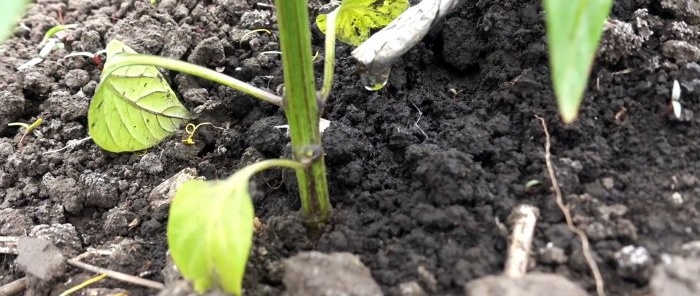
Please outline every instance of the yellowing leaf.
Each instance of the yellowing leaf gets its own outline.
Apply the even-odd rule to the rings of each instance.
[[[387,25],[410,6],[409,0],[343,0],[339,8],[336,23],[336,29],[337,39],[347,44],[356,46],[367,40],[372,29],[378,29]],[[326,14],[319,14],[316,19],[316,23],[320,30],[325,33],[327,16]]]
[[[175,94],[156,67],[135,65],[123,67],[110,71],[119,65],[115,58],[119,53],[136,53],[131,48],[116,40],[112,40],[107,46],[107,59],[101,79],[88,110],[88,119],[89,133],[95,143],[103,149],[112,152],[123,152],[143,150],[156,145],[179,129],[181,125],[191,117],[187,109],[180,103]]]

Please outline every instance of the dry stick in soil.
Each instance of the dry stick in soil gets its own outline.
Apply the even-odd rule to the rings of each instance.
[[[67,263],[76,267],[89,271],[97,273],[104,274],[108,277],[121,281],[154,289],[162,290],[164,286],[162,283],[145,279],[138,277],[110,270],[102,268],[79,261],[90,255],[110,255],[111,251],[96,250],[86,252],[68,260]],[[19,294],[26,289],[26,284],[27,278],[26,276],[4,285],[0,287],[0,296],[13,295]],[[11,244],[11,243],[17,240],[17,237],[0,237],[0,243],[5,242],[9,242],[10,245],[6,253],[11,254],[17,254],[16,249],[16,241],[14,249]]]
[[[4,296],[15,295],[19,294],[22,292],[26,289],[27,280],[26,276],[6,284],[2,286],[0,286],[0,295]]]
[[[555,194],[557,204],[564,216],[569,229],[577,235],[578,235],[581,240],[583,254],[590,268],[594,278],[598,296],[605,296],[604,282],[596,262],[591,254],[589,241],[585,233],[574,225],[570,211],[570,209],[564,203],[560,187],[556,178],[554,168],[551,159],[551,138],[544,118],[538,115],[534,115],[540,122],[545,134],[545,161],[548,172]]]
[[[539,210],[535,207],[530,205],[519,205],[510,214],[509,219],[512,224],[512,233],[509,245],[504,271],[505,276],[512,278],[519,278],[524,277],[527,271],[529,255],[532,243],[534,231]]]
[[[70,259],[66,261],[70,265],[92,272],[104,274],[111,278],[121,281],[155,289],[161,290],[165,287],[162,283],[145,279],[138,277],[115,271],[99,267],[85,263],[79,261],[74,259]]]

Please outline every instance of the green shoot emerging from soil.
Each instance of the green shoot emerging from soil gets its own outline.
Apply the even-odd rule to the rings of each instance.
[[[171,204],[167,235],[172,258],[185,277],[193,282],[198,293],[216,287],[240,296],[243,276],[252,240],[254,212],[247,182],[253,174],[272,167],[295,168],[300,193],[302,217],[312,234],[329,220],[331,210],[319,124],[321,109],[330,92],[334,69],[336,15],[343,15],[343,9],[321,18],[330,22],[331,33],[327,35],[323,86],[319,96],[317,96],[311,51],[311,34],[306,1],[277,0],[275,4],[279,29],[285,89],[283,98],[275,95],[213,70],[181,61],[161,57],[138,54],[119,41],[113,39],[107,46],[107,62],[88,113],[89,132],[96,144],[111,152],[137,151],[152,147],[171,135],[191,118],[157,68],[179,71],[228,86],[266,102],[282,107],[288,120],[292,149],[295,160],[276,159],[259,162],[244,168],[224,181],[192,180],[180,186]],[[361,24],[365,33],[358,32],[351,40],[368,37],[369,30],[387,24],[409,5],[406,0],[387,0],[377,7],[373,1],[353,1],[346,8],[348,17],[364,20]],[[185,144],[191,144],[198,125],[187,124]],[[359,13],[366,13],[369,17],[364,19]]]
[[[613,0],[544,0],[544,5],[546,16],[546,24],[549,50],[550,64],[554,89],[561,117],[565,123],[571,123],[576,119],[586,86],[596,51],[598,47],[604,24],[611,10]]]

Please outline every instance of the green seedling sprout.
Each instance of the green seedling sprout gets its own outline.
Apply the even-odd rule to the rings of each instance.
[[[222,84],[269,103],[282,107],[287,117],[294,160],[282,159],[268,160],[245,167],[224,181],[189,181],[178,189],[171,205],[167,233],[172,258],[184,276],[193,282],[197,291],[202,292],[215,287],[240,296],[242,279],[252,239],[254,214],[247,183],[253,174],[272,167],[285,167],[295,169],[301,202],[301,215],[311,233],[317,233],[330,217],[331,210],[321,138],[321,109],[330,92],[334,65],[335,40],[334,36],[335,14],[325,17],[331,30],[326,42],[326,54],[322,92],[317,96],[313,69],[310,26],[308,20],[307,1],[276,0],[275,4],[279,29],[285,90],[282,97],[275,95],[213,70],[181,61],[155,56],[138,54],[119,41],[113,39],[107,46],[107,58],[101,78],[88,112],[89,134],[98,146],[110,152],[122,152],[143,150],[156,145],[170,135],[191,117],[160,73],[157,68],[177,71]],[[377,18],[375,9],[382,12],[392,7],[376,7],[372,1],[364,1],[368,15]],[[190,144],[199,125],[190,124],[185,129],[190,136],[183,141]],[[357,1],[349,1],[354,12],[361,8]],[[382,13],[382,21],[388,22]]]
[[[41,43],[45,43],[55,35],[60,32],[65,30],[77,28],[79,24],[68,24],[64,25],[58,25],[51,28],[46,32],[43,38]]]
[[[248,36],[259,32],[263,32],[269,34],[267,35],[272,35],[272,32],[266,29],[254,29],[256,30],[252,30],[246,33],[242,36],[241,37],[239,41],[239,46],[242,46],[242,44],[246,37],[248,37]]]
[[[39,54],[35,57],[15,68],[19,71],[23,71],[31,68],[39,64],[44,61],[54,49],[64,47],[62,40],[65,36],[64,35],[58,36],[59,33],[65,30],[77,28],[79,26],[76,24],[70,24],[66,25],[58,25],[51,28],[46,32],[40,44]]]
[[[611,10],[613,0],[544,0],[544,5],[546,20],[547,37],[549,49],[549,60],[552,80],[560,115],[564,123],[571,123],[577,118],[580,105],[582,101],[588,78],[600,40],[605,22]]]
[[[174,132],[177,126],[191,118],[158,71],[156,67],[177,71],[217,82],[283,108],[288,120],[294,160],[267,160],[244,168],[225,181],[190,181],[179,188],[171,206],[167,234],[172,257],[184,276],[192,281],[199,292],[218,286],[236,295],[240,295],[242,278],[252,239],[253,206],[248,191],[248,181],[253,174],[271,167],[287,167],[295,169],[299,186],[304,221],[311,230],[317,230],[328,220],[331,210],[320,133],[320,109],[328,96],[333,73],[335,44],[335,13],[324,18],[330,22],[331,34],[327,41],[323,88],[319,98],[316,94],[314,80],[307,6],[306,1],[277,0],[276,5],[281,44],[285,91],[283,98],[249,85],[219,72],[185,62],[154,56],[138,54],[119,41],[113,40],[107,45],[107,59],[99,86],[89,108],[88,117],[89,132],[94,141],[105,150],[118,152],[142,150],[155,145]],[[184,140],[190,143],[198,125],[186,127],[190,137]],[[359,8],[357,1],[349,1],[353,11]],[[365,1],[368,8],[374,3]]]
[[[17,122],[8,123],[8,126],[18,126],[24,128],[24,132],[18,143],[18,147],[23,150],[23,141],[28,134],[34,132],[38,134],[36,135],[39,135],[37,130],[36,132],[36,130],[43,121],[44,120],[40,117],[30,124],[25,123]]]

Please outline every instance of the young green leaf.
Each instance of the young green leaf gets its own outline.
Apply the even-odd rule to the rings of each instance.
[[[343,0],[339,8],[336,23],[336,32],[338,40],[350,45],[356,46],[368,39],[371,30],[381,28],[387,25],[410,6],[409,0]],[[320,30],[325,33],[326,29],[327,14],[319,14],[316,19],[316,23]]]
[[[248,194],[248,178],[237,178],[235,174],[230,180],[222,181],[190,180],[179,187],[171,205],[167,230],[168,243],[173,261],[185,278],[192,280],[195,290],[201,293],[215,286],[219,286],[225,290],[236,295],[241,295],[241,286],[247,260],[252,242],[254,213],[252,201]]]
[[[605,21],[611,10],[613,0],[544,0],[547,33],[549,49],[550,64],[554,89],[561,117],[565,123],[571,123],[576,119],[587,83],[589,74],[600,39]]]
[[[122,152],[143,150],[152,147],[174,133],[183,123],[191,118],[190,113],[179,101],[176,95],[165,80],[156,67],[135,65],[120,67],[118,59],[120,53],[136,53],[122,42],[113,39],[107,46],[107,60],[98,86],[88,111],[88,118],[89,134],[97,145],[110,152]]]
[[[255,163],[240,170],[224,181],[213,181],[195,180],[187,181],[178,188],[170,208],[167,230],[168,243],[172,259],[184,277],[192,281],[196,291],[202,293],[214,287],[218,287],[235,295],[241,295],[242,281],[251,246],[254,229],[254,210],[252,200],[249,194],[249,180],[253,174],[271,167],[282,166],[300,170],[305,167],[299,162],[291,160],[273,159]]]
[[[25,0],[3,0],[0,6],[0,43],[6,39],[11,35],[12,29],[17,23],[17,22],[22,16],[24,12],[29,1]]]

